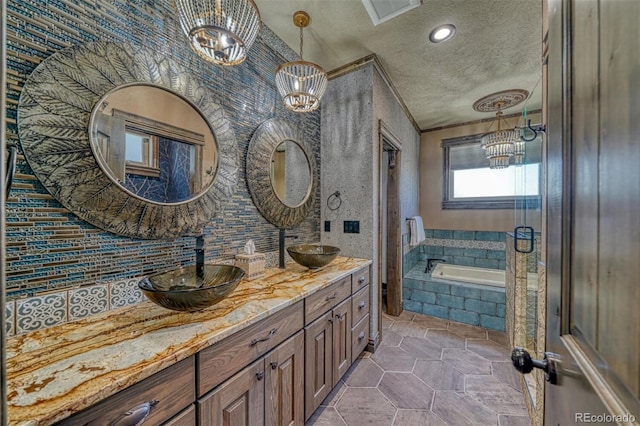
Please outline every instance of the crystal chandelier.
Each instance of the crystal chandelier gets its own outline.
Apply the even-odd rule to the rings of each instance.
[[[525,152],[526,147],[525,146],[526,141],[521,138],[522,134],[520,130],[516,128],[517,136],[514,142],[514,164],[519,165],[524,164]]]
[[[310,19],[309,15],[303,11],[296,11],[293,16],[294,25],[300,28],[300,60],[284,63],[277,70],[275,76],[275,81],[278,91],[283,98],[284,104],[289,110],[296,112],[310,112],[315,110],[319,107],[321,98],[326,90],[327,84],[327,74],[321,67],[316,64],[309,62],[303,60],[303,28],[308,26]]]
[[[509,160],[514,154],[515,149],[514,144],[519,138],[518,132],[513,129],[501,129],[502,112],[498,111],[496,114],[498,125],[498,130],[486,134],[481,137],[481,145],[485,152],[485,156],[489,159],[489,168],[496,169],[505,168],[509,166]]]
[[[237,65],[244,61],[248,50],[254,42],[261,27],[260,15],[258,9],[253,0],[174,0],[180,24],[190,43],[191,48],[201,57],[208,61],[221,65]]]

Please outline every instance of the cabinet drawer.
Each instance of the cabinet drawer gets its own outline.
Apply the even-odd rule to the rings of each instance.
[[[342,279],[313,294],[305,299],[305,324],[309,324],[343,300],[351,294],[351,277],[350,275]]]
[[[355,361],[365,348],[367,346],[369,338],[369,316],[367,313],[360,321],[357,325],[352,328],[352,362],[356,362]]]
[[[358,291],[362,288],[370,283],[370,269],[368,266],[352,274],[352,293],[356,293]]]
[[[369,286],[364,287],[358,293],[354,294],[352,298],[352,322],[351,327],[355,326],[365,315],[369,313]]]
[[[301,301],[291,306],[286,308],[200,352],[197,358],[197,372],[199,381],[198,388],[198,396],[201,396],[230,377],[244,367],[269,351],[299,330],[303,328],[303,302]]]
[[[138,408],[137,412],[142,416],[149,409],[148,402],[158,401],[150,408],[145,424],[161,424],[170,419],[195,401],[195,393],[194,384],[195,378],[194,357],[190,357],[153,375],[142,381],[59,423],[61,425],[110,425],[115,423],[125,415],[131,409]]]
[[[162,426],[196,426],[196,413],[195,406],[192,404],[190,407],[168,421],[162,424]]]

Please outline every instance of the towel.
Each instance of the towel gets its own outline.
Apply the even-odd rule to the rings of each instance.
[[[413,246],[419,245],[426,238],[425,235],[424,228],[422,220],[420,216],[413,216],[410,221],[410,245]]]

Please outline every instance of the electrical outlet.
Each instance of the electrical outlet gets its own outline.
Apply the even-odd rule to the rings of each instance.
[[[359,226],[359,221],[344,221],[343,228],[343,232],[346,233],[360,233]]]

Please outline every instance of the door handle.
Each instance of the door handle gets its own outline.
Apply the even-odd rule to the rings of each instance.
[[[514,368],[523,374],[528,374],[535,368],[539,368],[545,372],[545,380],[551,384],[558,385],[558,356],[550,352],[545,352],[543,360],[532,359],[528,351],[521,347],[517,347],[512,350],[511,358]]]

